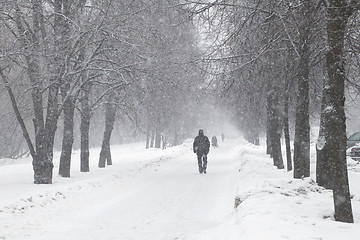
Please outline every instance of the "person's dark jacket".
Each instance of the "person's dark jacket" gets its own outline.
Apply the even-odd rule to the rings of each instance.
[[[197,153],[197,155],[203,155],[203,154],[207,155],[209,152],[210,146],[210,142],[207,136],[203,135],[204,134],[199,134],[195,139],[193,145],[193,149],[194,153]]]
[[[217,137],[215,136],[213,136],[211,141],[212,145],[212,146],[217,147],[218,145],[217,141]]]

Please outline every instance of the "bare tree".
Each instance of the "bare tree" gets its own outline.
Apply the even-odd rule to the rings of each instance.
[[[44,40],[44,19],[42,1],[36,0],[27,5],[20,5],[17,0],[12,3],[13,11],[9,13],[8,24],[8,28],[19,41],[22,53],[25,59],[27,74],[32,86],[32,95],[34,116],[33,120],[35,133],[35,147],[29,138],[29,134],[24,126],[21,116],[17,113],[17,119],[22,126],[23,134],[26,138],[29,149],[33,159],[34,179],[34,183],[41,184],[48,184],[52,182],[52,173],[53,165],[52,161],[53,155],[53,145],[58,115],[57,102],[57,92],[59,88],[59,83],[54,79],[52,84],[45,88],[49,92],[45,121],[43,110],[43,97],[44,91],[43,87],[44,77],[41,64],[41,54],[44,50],[41,45],[42,40]],[[22,11],[28,8],[32,11],[30,17],[26,18]],[[13,99],[9,90],[15,112],[18,112],[16,104]],[[13,30],[15,26],[17,30]]]
[[[295,128],[294,151],[294,178],[310,177],[310,134],[309,111],[309,83],[310,61],[310,51],[311,27],[314,21],[313,17],[314,13],[313,7],[311,1],[305,1],[307,0],[301,2],[302,6],[300,10],[300,16],[306,20],[304,21],[300,21],[299,32],[299,45],[298,49],[299,61],[298,67],[299,71],[297,79],[297,94],[296,117]]]
[[[111,156],[110,143],[111,135],[113,128],[115,120],[116,114],[116,96],[114,92],[113,92],[108,95],[108,101],[106,104],[105,123],[105,127],[103,139],[102,144],[98,166],[101,168],[105,168],[105,163],[108,165],[112,165],[112,160]]]
[[[333,190],[336,221],[347,222],[353,223],[353,217],[350,196],[346,159],[346,120],[344,108],[345,100],[344,90],[346,74],[345,69],[344,42],[348,20],[353,13],[360,8],[358,1],[352,1],[349,3],[339,0],[329,0],[327,7],[327,19],[328,51],[326,55],[326,67],[328,80],[324,83],[323,96],[323,102],[319,138],[317,146],[318,151],[317,168],[319,171],[317,180],[320,185],[325,185]]]

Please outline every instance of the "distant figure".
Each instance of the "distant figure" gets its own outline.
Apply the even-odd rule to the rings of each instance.
[[[201,128],[199,131],[199,135],[194,139],[193,146],[193,150],[197,155],[199,171],[200,175],[202,173],[208,173],[206,172],[207,164],[207,155],[209,152],[210,147],[210,143],[208,137],[204,135],[204,132]]]
[[[225,134],[223,133],[221,134],[222,142],[223,142],[225,138]]]
[[[211,140],[211,143],[213,147],[218,147],[218,143],[217,138],[216,136],[213,136]]]
[[[167,137],[166,136],[162,136],[162,149],[166,149],[167,145]]]

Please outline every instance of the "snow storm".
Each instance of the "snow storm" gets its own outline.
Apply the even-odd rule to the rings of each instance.
[[[360,237],[360,129],[359,93],[360,5],[359,0],[267,0],[56,0],[0,0],[0,204],[0,240],[73,240],[218,240],[345,239],[354,240]]]

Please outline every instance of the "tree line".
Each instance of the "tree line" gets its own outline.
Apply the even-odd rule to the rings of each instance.
[[[81,171],[89,171],[89,148],[93,123],[104,128],[98,167],[112,164],[110,141],[115,122],[121,120],[124,129],[132,125],[146,137],[146,147],[160,147],[162,142],[175,144],[195,126],[198,119],[202,117],[198,106],[205,88],[219,96],[220,105],[231,110],[234,120],[249,141],[257,144],[259,135],[266,132],[267,152],[272,157],[274,166],[280,169],[284,168],[280,139],[283,132],[286,140],[287,171],[294,171],[294,178],[310,177],[310,125],[316,118],[321,120],[315,123],[320,126],[317,147],[316,180],[319,185],[333,190],[336,221],[353,222],[346,163],[346,129],[345,98],[346,88],[358,89],[359,49],[359,2],[355,0],[268,0],[176,0],[172,1],[162,0],[98,0],[55,1],[47,0],[0,0],[1,38],[0,66],[1,90],[8,95],[0,97],[12,105],[1,105],[1,117],[7,120],[2,141],[18,141],[19,132],[23,135],[24,143],[12,144],[7,154],[13,155],[22,151],[20,146],[26,145],[33,160],[34,183],[51,183],[53,171],[53,150],[57,140],[58,126],[63,127],[59,173],[62,177],[70,177],[71,155],[74,142],[74,127],[77,123],[80,131]],[[290,139],[291,132],[294,136],[294,156],[291,156]],[[201,55],[205,47],[207,56]]]
[[[89,149],[92,139],[100,137],[99,128],[103,130],[98,167],[104,167],[112,164],[110,141],[117,120],[122,128],[118,131],[128,131],[135,135],[146,135],[148,140],[146,147],[160,147],[161,143],[175,145],[192,130],[191,124],[197,116],[188,116],[185,112],[196,108],[198,96],[197,92],[201,87],[203,76],[199,66],[200,50],[197,44],[196,27],[191,19],[188,8],[165,0],[128,1],[124,0],[102,0],[98,1],[80,0],[73,1],[65,0],[54,1],[48,0],[0,0],[0,73],[2,94],[1,99],[8,104],[2,104],[1,114],[4,133],[1,140],[3,144],[2,156],[20,156],[25,147],[33,160],[34,184],[48,184],[52,182],[54,164],[53,159],[54,146],[62,146],[59,167],[59,176],[70,177],[71,159],[75,137],[80,134],[79,146],[81,153],[80,168],[82,172],[89,172]],[[91,135],[97,131],[96,137]]]
[[[347,89],[358,89],[359,61],[359,18],[360,2],[356,0],[316,0],[288,0],[284,1],[274,0],[265,1],[261,0],[216,0],[212,1],[186,0],[192,7],[192,13],[199,16],[208,28],[210,52],[205,60],[208,65],[208,74],[216,79],[217,90],[221,98],[222,104],[232,109],[234,121],[243,131],[247,139],[254,144],[258,143],[259,134],[266,132],[267,153],[272,157],[274,166],[280,169],[284,169],[284,161],[281,152],[281,135],[283,134],[286,141],[286,158],[288,171],[293,170],[293,177],[299,179],[310,176],[310,123],[320,126],[316,152],[316,182],[321,186],[333,190],[335,214],[335,220],[345,222],[353,222],[346,161],[346,130],[345,99]],[[291,157],[290,133],[293,133],[294,155]]]

